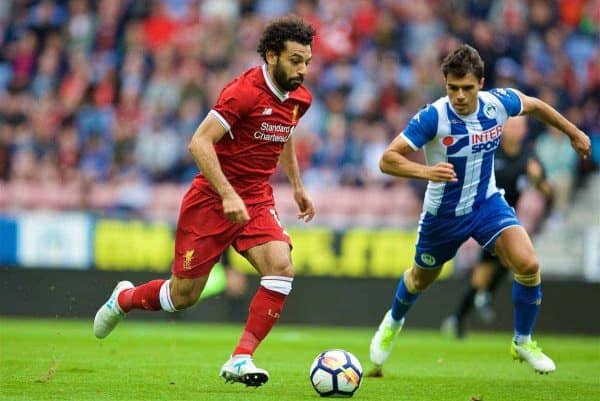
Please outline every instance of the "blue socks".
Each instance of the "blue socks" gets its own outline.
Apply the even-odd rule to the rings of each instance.
[[[404,280],[404,276],[402,276],[398,283],[391,310],[391,315],[394,320],[399,321],[404,317],[415,301],[419,295],[419,293],[413,294],[409,292],[405,285]]]
[[[538,314],[542,297],[541,284],[532,287],[523,285],[513,280],[512,293],[512,298],[514,306],[514,325],[515,343],[520,344],[526,342],[531,338],[530,336]]]
[[[527,342],[530,338],[531,333],[536,321],[542,298],[541,285],[531,286],[525,286],[515,281],[514,280],[512,290],[512,296],[514,307],[514,322],[515,342],[520,343]],[[418,297],[419,293],[414,294],[409,292],[405,284],[403,276],[398,283],[391,310],[391,316],[396,321],[400,321],[406,314]]]

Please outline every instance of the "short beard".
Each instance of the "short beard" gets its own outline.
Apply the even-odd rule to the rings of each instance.
[[[288,78],[283,68],[282,68],[278,59],[273,72],[273,76],[275,80],[277,85],[281,88],[286,91],[293,91],[297,89],[302,83],[301,77],[299,83],[291,82]]]

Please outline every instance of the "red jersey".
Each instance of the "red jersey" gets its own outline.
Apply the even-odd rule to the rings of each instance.
[[[219,120],[228,132],[214,145],[223,172],[236,191],[247,204],[256,204],[272,199],[272,190],[268,182],[275,169],[284,145],[291,137],[300,117],[304,115],[310,106],[312,99],[310,92],[303,86],[292,92],[282,92],[275,86],[267,72],[267,65],[262,65],[250,69],[224,87],[215,105],[210,113]],[[192,185],[204,192],[221,199],[201,172],[195,179]]]

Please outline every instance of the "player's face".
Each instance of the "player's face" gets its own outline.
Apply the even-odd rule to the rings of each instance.
[[[286,41],[284,50],[278,55],[273,54],[267,55],[267,60],[269,64],[269,68],[272,72],[272,76],[277,86],[285,91],[294,91],[302,84],[310,62],[312,57],[310,45],[303,45],[296,42]]]
[[[446,78],[446,90],[452,106],[457,113],[461,115],[469,115],[476,111],[478,99],[477,97],[478,91],[483,87],[483,77],[480,81],[473,73],[469,73],[462,77],[458,77],[450,73]]]

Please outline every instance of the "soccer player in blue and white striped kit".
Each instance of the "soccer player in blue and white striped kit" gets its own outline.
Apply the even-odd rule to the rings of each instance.
[[[389,356],[395,339],[403,326],[405,315],[417,298],[438,276],[444,263],[452,258],[461,244],[471,236],[484,248],[498,256],[502,264],[514,273],[512,296],[514,307],[514,337],[510,346],[511,355],[516,359],[528,362],[537,372],[546,373],[556,370],[554,363],[530,337],[542,299],[540,269],[535,251],[527,233],[495,184],[494,171],[494,151],[498,147],[504,124],[512,116],[528,114],[559,129],[569,137],[573,148],[586,159],[591,153],[590,138],[548,104],[534,97],[529,97],[514,89],[505,88],[482,91],[484,64],[477,50],[467,45],[461,45],[444,59],[442,69],[445,79],[447,95],[424,108],[413,117],[406,128],[396,137],[383,154],[380,163],[381,172],[395,176],[429,180],[419,225],[414,264],[399,281],[390,310],[385,315],[370,343],[370,359],[375,366],[370,376],[382,376],[382,366]],[[425,151],[426,165],[410,161],[405,155],[421,148]]]

